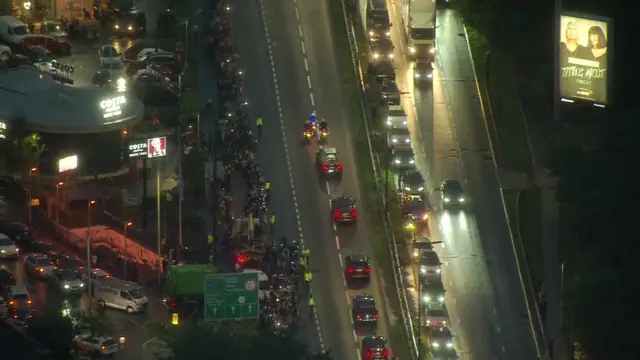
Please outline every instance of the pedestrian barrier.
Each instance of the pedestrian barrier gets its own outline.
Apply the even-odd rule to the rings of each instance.
[[[405,332],[410,344],[410,348],[413,359],[418,359],[418,340],[416,336],[408,300],[406,294],[403,275],[398,253],[398,245],[394,234],[390,226],[391,221],[388,212],[387,213],[381,205],[381,209],[386,236],[389,240],[387,242],[392,261],[394,284],[401,308],[401,316],[403,320]],[[364,82],[358,57],[358,51],[352,19],[348,15],[347,6],[344,0],[340,2],[342,3],[345,25],[347,30],[349,43],[351,48],[351,54],[354,74],[360,86],[358,87],[360,98],[363,121],[365,126],[368,146],[377,188],[381,200],[382,206],[386,201],[382,180],[380,175],[378,158],[374,156],[374,152],[371,139],[371,134],[368,123],[364,103]]]

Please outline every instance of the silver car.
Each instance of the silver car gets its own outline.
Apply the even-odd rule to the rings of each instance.
[[[81,293],[85,286],[84,282],[80,278],[80,276],[77,272],[68,270],[56,270],[52,278],[53,282],[57,285],[62,292],[67,293]]]
[[[43,254],[37,253],[25,255],[24,261],[24,265],[26,273],[30,275],[39,277],[44,278],[48,278],[52,277],[55,269],[55,266],[52,260],[47,256]]]

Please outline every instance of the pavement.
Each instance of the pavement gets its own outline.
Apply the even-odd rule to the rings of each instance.
[[[402,103],[408,114],[417,167],[426,179],[428,189],[436,189],[444,179],[459,179],[471,201],[462,212],[438,211],[430,226],[432,239],[444,243],[436,248],[443,263],[443,280],[446,290],[446,303],[452,326],[455,350],[462,359],[538,359],[510,237],[508,225],[501,198],[501,189],[492,160],[488,138],[481,111],[471,63],[460,17],[453,10],[442,10],[437,15],[438,29],[437,33],[438,51],[436,59],[433,89],[421,90],[412,88],[412,67],[404,58],[407,50],[402,39],[402,28],[396,25],[392,29],[392,39],[395,45],[397,82],[401,91],[410,93],[402,97]],[[393,24],[401,24],[399,2],[388,1]],[[438,209],[440,204],[439,193],[430,190],[429,195],[432,204]]]
[[[279,199],[271,207],[276,213],[276,238],[284,235],[290,239],[299,239],[311,250],[312,289],[316,304],[313,324],[304,327],[305,335],[313,350],[326,349],[337,359],[360,359],[361,336],[355,332],[350,313],[351,299],[356,294],[368,293],[376,299],[380,316],[377,334],[389,338],[390,324],[396,324],[398,314],[390,314],[382,285],[380,269],[372,258],[373,275],[367,288],[351,290],[347,287],[344,278],[343,257],[352,252],[374,253],[366,220],[373,215],[367,208],[358,208],[359,221],[355,224],[336,228],[330,218],[329,196],[343,193],[353,197],[359,202],[362,197],[357,178],[358,174],[348,121],[348,109],[344,102],[335,59],[330,17],[326,2],[297,2],[286,0],[256,2],[232,1],[235,28],[243,30],[235,32],[236,39],[246,72],[247,93],[251,106],[250,116],[254,119],[261,115],[265,122],[259,157],[265,174],[272,184],[272,199]],[[325,118],[330,123],[331,133],[328,146],[336,147],[340,152],[344,168],[343,181],[321,181],[315,170],[315,153],[318,149],[317,144],[303,145],[300,130],[312,110],[316,110],[319,118]],[[302,319],[307,309],[302,308]],[[321,338],[318,345],[318,330]]]

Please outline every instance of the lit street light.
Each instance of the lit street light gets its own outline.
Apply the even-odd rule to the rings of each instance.
[[[87,264],[87,283],[88,295],[92,300],[92,289],[91,270],[92,266],[91,251],[91,206],[97,202],[94,200],[89,200],[87,208],[88,220],[88,224],[85,243],[86,248]]]
[[[32,209],[33,205],[32,192],[32,179],[33,173],[37,171],[37,168],[34,167],[29,170],[29,179],[28,196],[28,221],[30,225],[32,222]]]
[[[124,223],[124,250],[125,254],[124,269],[124,275],[126,280],[127,274],[127,261],[129,257],[128,254],[128,238],[127,236],[128,228],[134,224],[130,221]]]
[[[64,182],[60,182],[56,183],[56,189],[55,200],[56,210],[55,214],[56,226],[59,226],[59,210],[60,206],[59,201],[60,201],[59,196],[59,188],[64,185]]]

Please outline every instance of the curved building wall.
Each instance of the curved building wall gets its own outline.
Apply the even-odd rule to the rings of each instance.
[[[46,150],[41,157],[40,171],[44,174],[57,174],[58,170],[58,160],[67,156],[78,155],[78,169],[74,170],[74,175],[91,175],[109,173],[117,171],[126,165],[122,159],[122,141],[120,129],[102,133],[78,134],[40,133],[42,143],[46,146]]]

